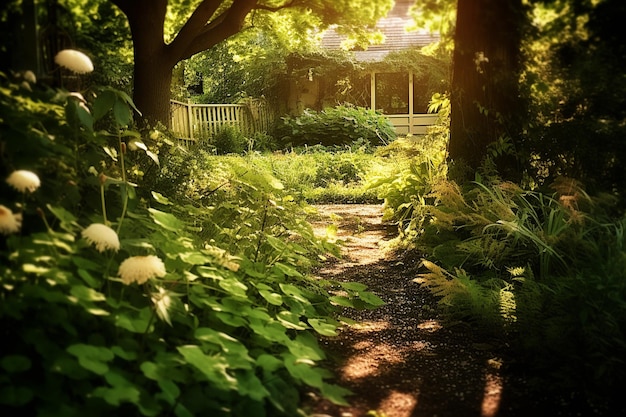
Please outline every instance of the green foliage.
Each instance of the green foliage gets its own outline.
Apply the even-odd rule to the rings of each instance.
[[[610,217],[602,200],[590,198],[575,181],[563,180],[554,184],[556,192],[550,196],[537,191],[525,191],[510,183],[477,183],[464,189],[449,180],[438,180],[420,202],[414,199],[411,225],[414,231],[406,234],[417,249],[426,254],[423,265],[426,270],[417,280],[439,297],[442,308],[449,320],[473,323],[477,330],[508,340],[515,355],[537,378],[538,389],[544,390],[547,383],[554,392],[577,392],[599,407],[609,405],[613,392],[606,394],[607,386],[617,386],[626,380],[626,367],[622,359],[626,351],[626,323],[623,319],[626,307],[624,225],[624,219]]]
[[[215,147],[216,153],[220,155],[231,154],[241,154],[247,147],[247,140],[239,130],[235,128],[225,126],[219,130],[211,140],[211,144]]]
[[[320,112],[306,110],[300,117],[283,117],[283,124],[279,126],[276,133],[283,143],[295,146],[304,145],[316,145],[320,144],[324,146],[341,145],[348,145],[357,141],[364,141],[374,146],[386,144],[394,140],[396,136],[394,127],[389,120],[379,113],[365,108],[349,106],[339,106],[332,108],[327,108]]]
[[[341,323],[334,318],[337,305],[371,309],[382,302],[362,285],[314,280],[306,274],[317,258],[338,248],[316,237],[305,219],[303,208],[294,202],[277,179],[233,157],[227,164],[213,158],[200,178],[169,173],[158,181],[172,181],[173,187],[159,191],[142,189],[151,181],[146,165],[158,171],[175,161],[176,148],[152,146],[153,138],[132,129],[131,102],[124,93],[106,87],[89,93],[86,100],[68,92],[22,87],[3,76],[0,92],[3,168],[31,170],[40,176],[42,186],[20,194],[3,181],[1,197],[0,298],[3,347],[0,359],[0,403],[3,409],[41,415],[212,415],[297,416],[301,386],[315,387],[332,402],[345,403],[346,390],[328,382],[332,375],[320,365],[325,356],[318,344],[316,335],[333,336]],[[110,229],[107,235],[88,233],[94,222]],[[21,216],[21,228],[12,230],[10,221],[18,219],[8,209]],[[180,173],[189,159],[176,162]],[[192,180],[194,186],[178,187]]]

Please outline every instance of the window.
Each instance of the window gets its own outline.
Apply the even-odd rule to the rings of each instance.
[[[409,86],[407,73],[376,73],[375,100],[376,110],[380,110],[385,114],[408,114],[409,108],[409,100],[408,95]]]

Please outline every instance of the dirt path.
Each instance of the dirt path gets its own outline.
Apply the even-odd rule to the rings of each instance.
[[[319,276],[341,280],[362,282],[386,302],[386,306],[373,310],[362,311],[346,310],[343,314],[358,321],[357,325],[344,328],[339,337],[321,340],[330,355],[329,364],[338,378],[338,383],[354,392],[350,407],[338,407],[311,394],[307,402],[308,413],[316,417],[487,417],[507,415],[501,403],[501,379],[499,372],[501,360],[490,353],[490,346],[478,342],[464,326],[443,327],[438,318],[435,300],[412,279],[416,277],[419,259],[401,261],[386,256],[381,246],[393,236],[394,227],[381,223],[382,207],[374,205],[318,205],[319,215],[313,223],[318,233],[325,233],[326,226],[334,224],[338,227],[337,237],[345,242],[342,259],[330,262],[317,272]]]

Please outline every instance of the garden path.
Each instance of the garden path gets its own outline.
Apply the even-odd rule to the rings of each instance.
[[[334,224],[337,228],[336,238],[343,241],[343,257],[327,262],[316,272],[318,276],[343,281],[361,282],[386,302],[385,306],[372,310],[357,311],[348,308],[342,314],[357,321],[357,325],[345,326],[338,337],[324,338],[320,341],[329,354],[328,366],[336,375],[338,384],[351,390],[355,394],[349,397],[350,406],[336,406],[309,392],[304,407],[312,417],[488,417],[511,415],[503,410],[502,378],[500,372],[501,359],[494,355],[491,345],[479,340],[464,326],[443,326],[438,317],[437,304],[429,292],[413,281],[419,267],[419,258],[386,256],[385,243],[394,237],[395,226],[382,223],[382,205],[321,205],[312,223],[317,233],[325,235],[327,226]]]

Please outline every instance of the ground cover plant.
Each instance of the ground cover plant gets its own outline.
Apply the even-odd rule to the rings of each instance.
[[[16,77],[0,74],[1,141],[3,176],[0,206],[0,319],[2,323],[3,350],[0,358],[0,404],[4,411],[39,415],[298,415],[300,386],[311,386],[335,402],[344,402],[345,390],[328,382],[331,375],[319,364],[325,355],[317,343],[317,335],[333,336],[341,322],[335,314],[335,305],[370,308],[380,304],[379,298],[355,284],[313,280],[306,273],[314,262],[337,248],[316,237],[305,220],[303,208],[271,173],[248,166],[243,160],[227,164],[214,160],[195,170],[174,157],[176,146],[155,129],[148,135],[132,129],[132,100],[123,92],[97,85],[79,94],[38,85],[31,73]],[[78,73],[87,67],[76,66],[76,58],[67,65]],[[79,64],[89,63],[85,56],[77,54]],[[189,175],[206,170],[203,176]]]

